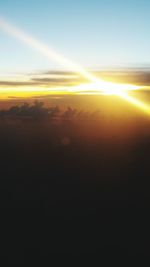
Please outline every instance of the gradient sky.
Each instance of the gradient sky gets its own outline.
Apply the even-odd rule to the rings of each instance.
[[[71,59],[86,67],[93,68],[111,67],[138,66],[138,67],[149,64],[150,60],[149,48],[150,46],[150,0],[128,0],[124,1],[116,0],[78,0],[74,1],[68,0],[57,0],[53,1],[47,0],[0,0],[0,15],[41,40],[45,42]],[[61,69],[59,65],[53,62],[50,63],[47,59],[31,49],[20,43],[16,40],[0,31],[0,73],[32,71],[47,69]]]

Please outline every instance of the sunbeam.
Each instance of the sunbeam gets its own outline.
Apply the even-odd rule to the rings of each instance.
[[[1,18],[0,19],[0,28],[7,33],[12,36],[36,50],[45,56],[50,60],[53,60],[61,65],[65,66],[65,67],[87,79],[90,83],[89,85],[83,85],[71,87],[71,88],[67,91],[71,93],[82,94],[88,94],[88,88],[90,88],[90,93],[97,94],[112,94],[117,96],[132,104],[136,107],[140,109],[144,112],[150,115],[150,107],[141,101],[136,99],[132,97],[127,94],[127,91],[140,89],[142,87],[138,86],[129,84],[116,84],[111,82],[107,82],[101,79],[96,77],[81,66],[71,61],[47,45],[28,34],[23,31],[17,27],[11,24],[5,20]]]

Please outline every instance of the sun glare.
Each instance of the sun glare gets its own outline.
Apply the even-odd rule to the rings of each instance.
[[[126,84],[120,84],[103,81],[99,80],[101,81],[99,81],[95,83],[82,84],[75,87],[73,87],[71,91],[74,92],[82,94],[82,93],[86,94],[98,94],[113,95],[120,94],[120,92],[129,91],[137,90],[141,88],[142,87],[134,85]]]
[[[110,82],[105,81],[102,79],[96,77],[81,66],[71,61],[62,55],[60,54],[50,47],[26,33],[4,20],[0,18],[0,28],[12,36],[24,43],[33,48],[48,58],[50,61],[53,60],[68,69],[77,73],[81,76],[87,79],[90,83],[88,84],[82,84],[78,86],[63,88],[56,90],[41,88],[40,92],[37,90],[34,91],[32,87],[31,91],[29,87],[27,91],[24,87],[24,91],[18,92],[18,96],[22,95],[26,95],[27,93],[31,95],[41,94],[51,94],[55,92],[57,94],[58,92],[72,94],[98,94],[115,95],[121,98],[135,106],[150,115],[150,110],[149,106],[142,102],[128,95],[127,91],[133,90],[137,90],[141,88],[135,85],[125,84],[118,84]],[[7,91],[3,92],[3,96],[8,93],[8,89]]]

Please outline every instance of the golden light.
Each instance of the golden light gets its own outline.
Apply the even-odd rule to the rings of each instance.
[[[150,115],[150,106],[147,104],[129,95],[125,92],[118,92],[118,93],[117,95],[124,100],[126,100],[128,102],[132,104],[136,107],[140,109],[148,115]]]
[[[73,92],[76,91],[76,93],[82,93],[87,94],[85,93],[96,94],[100,94],[111,95],[115,94],[115,95],[121,92],[128,91],[138,90],[140,87],[135,85],[125,84],[120,84],[108,82],[100,80],[97,80],[99,81],[95,83],[83,84],[73,87],[71,91]]]
[[[64,93],[66,92],[72,94],[110,94],[115,95],[134,105],[136,107],[140,109],[149,115],[150,115],[150,107],[144,103],[128,95],[127,91],[140,89],[141,87],[133,85],[128,84],[118,84],[110,82],[107,82],[101,79],[96,77],[90,73],[85,69],[79,65],[71,61],[51,48],[40,41],[34,38],[1,18],[0,21],[0,28],[6,32],[10,35],[16,38],[22,42],[33,48],[48,58],[50,61],[53,60],[64,66],[70,70],[81,75],[83,77],[90,81],[90,84],[82,85],[71,87],[65,91],[65,88],[58,89],[52,90],[43,89],[38,90],[36,87],[35,91],[30,88],[26,89],[24,92],[22,91],[22,95],[25,95],[28,90],[32,94],[38,93],[47,94],[60,92]],[[4,94],[9,92],[4,91]],[[18,96],[21,92],[18,91]]]

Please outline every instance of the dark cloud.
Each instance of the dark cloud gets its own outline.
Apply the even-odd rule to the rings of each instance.
[[[68,79],[59,78],[57,79],[49,78],[32,78],[31,81],[24,82],[16,81],[0,81],[0,87],[24,87],[28,86],[32,87],[39,86],[51,86],[49,87],[56,86],[62,86],[60,85],[66,86],[70,84],[74,84],[78,82],[77,81],[70,79],[66,80]]]
[[[6,110],[1,109],[0,112],[0,118],[4,118],[8,116],[18,117],[23,118],[23,117],[40,118],[54,118],[54,119],[59,117],[60,119],[65,120],[79,119],[94,118],[98,118],[100,114],[99,111],[90,112],[76,109],[71,107],[67,107],[65,110],[61,110],[57,105],[52,107],[46,107],[44,106],[44,102],[36,100],[35,102],[34,100],[34,104],[30,104],[27,102],[26,102],[21,105],[15,105]]]
[[[66,76],[64,75],[69,76],[81,76],[79,74],[69,71],[61,71],[57,70],[59,71],[50,71],[42,72],[41,74],[45,75],[43,74],[48,75],[59,75],[60,76],[61,75]]]
[[[0,110],[0,116],[11,116],[28,117],[43,117],[47,116],[52,117],[56,116],[59,112],[59,108],[57,106],[48,108],[45,107],[43,102],[41,101],[35,101],[33,105],[29,105],[29,103],[25,102],[25,103],[19,106],[18,105],[10,107],[8,110]]]
[[[25,82],[27,81],[23,82],[25,81],[22,82],[18,81],[0,81],[0,86],[9,86],[13,87],[24,86],[32,86],[39,85],[39,83],[30,81]]]
[[[4,80],[0,80],[0,86],[5,87],[3,86],[9,87],[7,86],[14,87],[35,86],[58,86],[63,86],[73,84],[77,84],[80,82],[84,81],[83,77],[82,79],[78,76],[70,72],[52,71],[50,72],[43,72],[35,74],[29,74],[26,76],[27,80],[26,81],[22,80],[24,81]],[[45,76],[46,74],[46,78]]]
[[[123,71],[109,71],[111,72],[105,71],[96,71],[95,74],[97,77],[101,77],[105,79],[109,79],[110,81],[117,82],[131,83],[139,85],[141,85],[145,86],[150,85],[150,71],[148,70],[135,70],[137,71],[131,70],[127,70]]]
[[[149,85],[150,85],[150,72],[137,72],[131,77],[133,81],[137,82],[138,84]]]
[[[62,83],[60,84],[76,82],[77,81],[76,79],[68,78],[61,78],[57,77],[59,78],[32,78],[32,81],[42,84],[47,84],[54,83],[52,84]]]
[[[66,71],[49,71],[45,72],[42,72],[34,74],[29,74],[26,76],[27,80],[26,81],[22,80],[16,81],[12,80],[0,80],[0,87],[24,87],[28,86],[33,87],[48,87],[46,86],[53,87],[62,86],[77,85],[80,83],[88,83],[87,79],[84,78],[72,72]],[[97,77],[103,78],[104,80],[108,80],[113,82],[124,83],[131,83],[143,86],[149,86],[150,84],[150,71],[148,70],[132,70],[134,71],[128,70],[124,70],[126,71],[96,71],[92,73]]]
[[[128,69],[124,70],[113,70],[109,71],[99,70],[91,72],[97,77],[101,77],[101,78],[115,82],[134,83],[140,85],[150,85],[150,70],[148,69],[135,69],[137,70],[131,69]],[[80,76],[80,75],[73,72],[66,71],[49,71],[41,73],[41,76],[38,74],[40,78],[32,78],[33,81],[37,81],[45,83],[50,83],[52,82],[59,83],[71,82],[69,83],[87,82],[87,80]],[[50,77],[43,78],[41,77],[43,75],[47,75]],[[56,75],[56,78],[52,78],[51,75]]]

